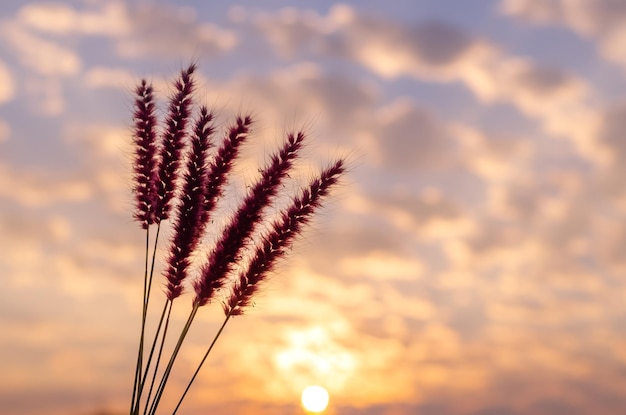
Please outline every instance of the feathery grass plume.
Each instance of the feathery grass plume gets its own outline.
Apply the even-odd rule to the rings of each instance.
[[[156,109],[153,97],[153,87],[144,78],[135,90],[134,111],[133,117],[134,121],[133,141],[135,145],[134,176],[134,191],[136,198],[136,209],[134,215],[135,219],[146,229],[153,223],[153,202],[156,183],[156,155],[157,151],[155,126],[157,122],[155,114]]]
[[[182,70],[179,78],[174,84],[176,91],[171,97],[161,144],[159,171],[159,179],[157,183],[157,195],[154,208],[154,222],[158,223],[163,220],[168,219],[171,208],[171,202],[174,196],[181,160],[181,154],[185,146],[186,128],[192,104],[192,95],[194,88],[194,82],[193,75],[196,69],[195,64],[191,64],[186,70]]]
[[[303,131],[296,134],[288,134],[286,142],[281,150],[272,156],[270,165],[263,170],[261,177],[244,200],[212,251],[206,264],[202,267],[200,276],[194,285],[196,296],[194,304],[202,306],[208,303],[212,298],[215,292],[223,286],[227,275],[238,261],[238,255],[257,224],[262,221],[261,213],[263,209],[269,205],[273,196],[277,193],[281,180],[285,177],[292,166],[298,151],[301,147],[305,137]]]
[[[207,163],[208,151],[212,145],[210,138],[215,129],[211,123],[214,117],[206,107],[202,107],[196,121],[191,140],[191,148],[189,152],[183,186],[180,193],[173,236],[170,243],[170,250],[165,275],[167,282],[167,289],[166,294],[168,301],[177,298],[182,292],[182,282],[186,277],[191,261],[190,257],[203,233],[199,230],[203,213],[204,196],[207,177]]]
[[[237,117],[236,123],[229,128],[228,133],[210,165],[206,165],[206,154],[209,148],[208,137],[214,132],[214,128],[206,126],[213,118],[213,114],[208,114],[208,110],[203,107],[195,128],[192,140],[192,148],[185,177],[185,183],[180,196],[177,221],[174,227],[176,233],[172,240],[166,275],[167,283],[167,299],[172,300],[182,293],[182,281],[187,277],[187,270],[191,261],[190,256],[195,249],[203,234],[223,187],[226,182],[227,176],[239,151],[240,145],[247,139],[252,121],[251,117]]]
[[[286,211],[282,212],[280,219],[273,223],[271,231],[263,237],[262,244],[258,246],[246,271],[240,273],[237,280],[233,286],[228,301],[224,303],[224,311],[226,315],[240,315],[251,302],[252,297],[258,291],[259,285],[273,268],[279,258],[283,257],[296,236],[301,232],[302,226],[308,223],[316,209],[320,207],[322,198],[326,196],[332,186],[336,184],[339,178],[345,171],[344,160],[340,159],[331,166],[323,171],[320,176],[312,181],[308,188],[304,189],[299,197],[293,199],[292,204]]]
[[[211,160],[208,154],[214,132],[213,115],[206,107],[199,107],[192,129],[188,128],[194,104],[193,99],[195,65],[189,65],[174,83],[175,92],[170,96],[168,112],[160,134],[156,133],[157,119],[152,87],[143,79],[135,91],[133,141],[136,147],[134,165],[136,204],[134,215],[146,232],[142,325],[130,409],[130,415],[148,414],[156,415],[173,367],[198,310],[212,299],[216,291],[224,287],[242,260],[244,250],[250,249],[250,259],[229,288],[229,297],[223,306],[226,316],[172,414],[177,412],[190,387],[231,317],[242,314],[277,261],[287,254],[287,249],[346,169],[341,159],[320,173],[271,224],[259,241],[253,238],[257,229],[268,221],[264,211],[274,202],[283,181],[288,176],[305,138],[304,133],[288,134],[286,141],[261,172],[260,179],[252,186],[216,242],[193,285],[195,293],[189,315],[168,358],[166,367],[160,367],[164,346],[169,338],[168,327],[174,299],[183,294],[183,284],[192,265],[192,256],[205,232],[242,145],[248,138],[253,120],[248,116],[240,117],[227,129],[222,142]],[[156,261],[161,223],[173,216],[173,236],[168,247],[164,274],[166,285],[164,307],[156,329],[148,334],[148,313],[153,275]],[[150,227],[156,224],[156,234],[150,250]],[[152,333],[152,343],[146,343],[145,338]]]
[[[235,160],[239,153],[240,145],[247,139],[253,120],[249,115],[244,117],[237,117],[235,124],[229,127],[227,135],[210,165],[205,190],[201,220],[200,221],[201,225],[197,229],[199,233],[203,232],[217,203],[218,199],[227,180],[227,176],[230,171]]]

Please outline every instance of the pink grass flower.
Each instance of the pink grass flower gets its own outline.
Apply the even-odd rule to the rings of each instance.
[[[241,144],[247,140],[253,120],[250,116],[236,118],[235,124],[230,126],[227,134],[221,146],[218,150],[208,170],[206,181],[200,225],[197,229],[198,233],[203,233],[204,229],[209,221],[211,215],[222,193],[223,186],[226,184],[228,175],[240,150]]]
[[[156,173],[157,160],[156,134],[155,130],[156,126],[155,106],[152,86],[144,79],[135,90],[134,112],[133,116],[134,122],[133,141],[135,145],[134,176],[134,190],[136,201],[135,218],[146,230],[153,222],[153,202],[157,178]]]
[[[194,302],[200,306],[207,304],[212,298],[215,292],[222,287],[228,274],[238,261],[240,251],[255,228],[262,220],[261,211],[266,207],[270,205],[271,199],[277,192],[282,179],[286,177],[301,146],[306,136],[300,131],[298,134],[289,134],[286,142],[281,150],[272,156],[270,165],[263,170],[261,177],[244,200],[236,213],[211,252],[207,263],[201,268],[200,277],[194,284],[196,295]]]
[[[196,247],[202,235],[201,222],[202,218],[208,167],[207,162],[208,152],[212,144],[210,138],[215,129],[212,123],[214,115],[208,111],[206,107],[201,107],[191,140],[191,149],[188,156],[186,170],[184,174],[184,183],[181,189],[172,239],[170,244],[170,248],[165,275],[167,282],[167,289],[166,294],[168,299],[172,300],[182,294],[182,283],[185,279],[191,262],[190,256]]]
[[[254,294],[259,290],[259,285],[273,268],[277,261],[286,254],[294,239],[302,231],[302,226],[308,223],[316,209],[320,207],[322,199],[327,196],[331,187],[337,183],[338,179],[345,171],[344,160],[339,160],[322,172],[320,176],[312,181],[308,188],[304,189],[299,197],[293,199],[291,206],[281,214],[281,218],[272,224],[271,231],[262,238],[262,242],[257,248],[245,272],[241,272],[232,288],[229,299],[224,304],[224,311],[226,315],[241,315],[245,308],[250,305]]]
[[[176,91],[171,98],[160,150],[159,171],[157,185],[157,196],[154,202],[154,222],[158,223],[163,220],[168,219],[177,184],[179,167],[181,162],[181,154],[186,144],[184,139],[187,135],[186,129],[191,107],[193,102],[192,95],[194,88],[194,82],[193,75],[197,67],[193,64],[181,72],[180,77],[174,84]]]

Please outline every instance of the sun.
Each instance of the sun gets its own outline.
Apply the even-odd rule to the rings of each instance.
[[[329,399],[329,395],[327,390],[320,386],[314,385],[306,387],[303,391],[301,398],[302,404],[306,410],[310,412],[317,413],[324,411],[328,404]]]

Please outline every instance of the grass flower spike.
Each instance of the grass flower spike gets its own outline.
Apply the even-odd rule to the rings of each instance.
[[[340,160],[324,171],[318,178],[313,180],[309,187],[303,190],[301,196],[294,199],[289,209],[282,213],[281,218],[273,223],[271,231],[263,238],[263,242],[258,246],[246,271],[240,273],[238,278],[232,289],[229,300],[224,303],[224,311],[226,315],[240,315],[251,302],[254,295],[259,290],[259,285],[273,268],[279,258],[284,257],[294,238],[302,231],[302,226],[307,224],[315,210],[320,207],[322,199],[328,194],[330,188],[337,182],[339,177],[345,172],[344,160]]]
[[[187,69],[182,71],[179,80],[174,83],[176,91],[171,98],[161,145],[159,171],[159,179],[157,183],[157,196],[154,209],[155,221],[157,223],[168,218],[177,182],[181,160],[181,154],[186,144],[185,139],[187,135],[186,128],[192,104],[192,94],[194,87],[193,75],[196,69],[195,65],[190,65]]]
[[[222,145],[218,151],[208,171],[204,196],[201,222],[202,226],[196,229],[200,233],[202,233],[217,203],[219,197],[226,182],[228,175],[239,152],[241,145],[248,137],[252,123],[251,117],[248,116],[244,117],[237,117],[235,124],[230,127]]]
[[[133,137],[135,146],[134,179],[134,191],[136,198],[136,205],[135,218],[146,230],[153,222],[153,203],[157,178],[156,174],[157,154],[155,105],[153,97],[153,88],[143,79],[135,91],[136,95],[134,117],[135,124]]]
[[[195,65],[189,65],[174,83],[175,92],[170,96],[167,114],[158,136],[156,110],[152,87],[143,79],[135,91],[133,141],[135,145],[134,170],[135,218],[146,231],[143,304],[141,331],[129,415],[156,415],[178,355],[183,348],[187,334],[199,310],[211,302],[222,288],[226,297],[223,302],[225,319],[213,338],[171,414],[176,413],[230,318],[242,314],[280,258],[287,254],[288,249],[345,171],[345,160],[338,160],[312,180],[272,222],[268,219],[268,211],[293,172],[294,163],[305,141],[305,134],[301,131],[288,134],[282,147],[271,157],[256,183],[252,185],[223,230],[208,229],[242,146],[248,139],[254,121],[248,116],[239,116],[227,128],[220,143],[213,143],[216,128],[214,123],[215,115],[204,106],[197,107],[193,101]],[[165,292],[164,306],[157,324],[148,325],[152,282],[157,256],[161,223],[171,221],[171,234],[163,269]],[[174,300],[184,295],[186,281],[191,280],[194,291],[187,320],[176,337],[173,349],[164,354],[167,339],[173,334],[168,330]],[[216,243],[205,253],[199,252],[200,243],[209,231]],[[206,258],[203,266],[193,267],[195,257]],[[151,250],[150,225],[157,226]],[[156,327],[153,333],[148,333],[147,327]]]
[[[210,138],[215,129],[211,124],[213,117],[206,107],[202,107],[198,116],[191,141],[192,147],[189,153],[186,172],[184,174],[184,184],[180,193],[173,238],[170,245],[170,250],[165,277],[167,281],[167,299],[172,300],[182,294],[182,283],[185,279],[190,265],[190,257],[196,247],[201,236],[201,230],[204,226],[201,222],[204,217],[204,202],[207,177],[207,163],[208,151],[211,146]]]
[[[265,207],[269,206],[271,198],[276,195],[281,180],[285,178],[304,140],[304,134],[289,134],[287,141],[281,151],[273,156],[271,163],[262,173],[262,177],[251,190],[212,251],[207,262],[202,268],[200,277],[195,286],[196,297],[195,302],[200,306],[204,305],[211,300],[216,290],[220,289],[223,285],[226,277],[237,261],[239,253],[255,228],[262,220],[261,212]]]

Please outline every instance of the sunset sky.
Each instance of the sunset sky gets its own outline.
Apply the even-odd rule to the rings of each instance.
[[[115,415],[128,413],[139,331],[145,234],[133,219],[131,115],[134,85],[145,76],[165,99],[171,90],[168,83],[184,66],[197,61],[199,86],[195,97],[218,112],[223,126],[236,114],[251,112],[258,121],[213,228],[217,233],[287,131],[304,127],[310,136],[302,163],[284,190],[290,194],[338,156],[348,158],[349,172],[243,317],[232,318],[181,410],[181,414],[301,415],[300,392],[309,385],[323,385],[331,395],[327,415],[622,415],[626,399],[626,2],[611,0],[461,0],[320,1],[250,0],[233,2],[84,0],[48,2],[5,0],[0,4],[0,409],[2,415]],[[201,309],[164,397],[163,414],[172,407],[224,317],[218,302]],[[188,293],[174,304],[174,326],[180,327],[189,312],[192,296]],[[154,313],[162,303],[162,277],[158,273]],[[208,239],[196,257],[200,264],[211,243]]]

